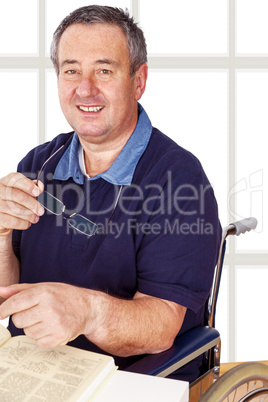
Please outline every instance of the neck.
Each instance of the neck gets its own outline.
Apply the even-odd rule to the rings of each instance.
[[[84,152],[84,156],[86,173],[91,177],[93,177],[108,170],[119,154],[127,142],[131,135],[127,135],[129,136],[123,138],[121,137],[117,143],[114,143],[111,147],[111,144],[105,144],[101,146],[100,144],[95,144],[84,142],[80,139]]]
[[[94,138],[79,136],[80,142],[84,151],[84,156],[86,173],[91,177],[93,177],[108,170],[126,144],[128,140],[131,136],[136,126],[138,119],[138,107],[137,104],[132,113],[128,113],[131,115],[131,120],[128,119],[128,123],[127,127],[123,127],[119,128],[119,133],[113,130],[98,138]]]

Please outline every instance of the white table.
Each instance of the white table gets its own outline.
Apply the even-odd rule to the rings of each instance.
[[[93,402],[171,402],[189,402],[189,383],[187,382],[145,375],[118,370],[101,389],[93,399]]]

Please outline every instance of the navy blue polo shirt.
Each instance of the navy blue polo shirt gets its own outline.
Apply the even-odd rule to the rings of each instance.
[[[45,161],[60,147],[65,145],[46,165],[41,177],[46,190],[65,203],[65,213],[59,217],[46,211],[38,223],[23,231],[14,231],[13,240],[14,250],[21,263],[21,283],[60,282],[102,291],[119,298],[132,299],[137,291],[145,294],[172,301],[187,307],[187,312],[180,334],[191,328],[203,324],[205,308],[211,286],[221,234],[216,202],[213,191],[199,161],[190,153],[152,126],[144,110],[140,107],[139,121],[133,134],[109,170],[91,179],[84,178],[79,163],[79,142],[76,133],[61,134],[51,141],[35,148],[19,163],[18,170],[33,179]],[[72,228],[66,218],[76,212],[98,224],[98,235],[88,237]],[[98,352],[103,352],[83,336],[79,336],[70,345]],[[120,358],[115,356],[116,364],[123,368],[141,357]],[[198,364],[182,377],[191,381],[198,373]],[[9,328],[13,336],[22,333],[11,321]],[[120,186],[123,186],[116,208],[110,220]]]

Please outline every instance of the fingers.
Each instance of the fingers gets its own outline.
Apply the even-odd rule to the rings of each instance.
[[[41,189],[34,183],[37,181],[33,181],[27,178],[27,177],[20,173],[10,173],[10,174],[0,180],[0,184],[1,183],[8,188],[16,188],[21,190],[26,193],[35,197],[36,197],[41,193]],[[38,184],[40,183],[42,182],[38,182]]]
[[[38,305],[18,313],[13,314],[12,319],[15,326],[24,330],[25,335],[32,339],[36,340],[39,346],[46,347],[52,347],[56,346],[60,344],[65,344],[69,341],[64,339],[57,337],[57,332],[55,335],[55,330],[54,325],[44,321],[41,319],[42,315],[40,311],[40,306]]]
[[[30,225],[38,222],[40,217],[44,214],[44,209],[35,198],[42,192],[44,187],[42,183],[39,180],[38,185],[33,181],[27,178],[23,175],[19,173],[12,173],[0,180],[0,233],[12,229],[17,229],[22,230],[27,229]]]
[[[74,339],[79,335],[85,333],[84,328],[85,317],[84,312],[89,310],[85,306],[85,298],[88,299],[88,290],[65,284],[59,283],[39,283],[35,284],[17,284],[6,287],[0,287],[0,297],[6,299],[0,306],[0,320],[11,315],[15,326],[19,328],[23,328],[26,335],[32,339],[35,339],[40,346],[47,347],[52,347],[65,344]]]
[[[36,340],[39,346],[44,347],[53,347],[66,344],[75,338],[69,338],[69,331],[58,331],[60,332],[55,331],[55,327],[54,322],[50,324],[50,323],[43,321],[36,322],[33,320],[28,319],[24,311],[23,315],[23,321],[25,325],[22,327],[18,323],[17,317],[12,317],[14,324],[18,327],[23,329],[25,334],[30,338]],[[30,326],[30,321],[32,323]]]
[[[42,193],[44,189],[44,185],[39,179],[37,183],[37,180],[33,180],[33,184],[34,182],[37,188],[38,187],[40,191],[38,195]]]
[[[29,309],[37,305],[39,301],[39,296],[35,289],[35,286],[31,284],[17,284],[19,285],[14,285],[7,287],[0,287],[0,297],[7,299],[0,307],[0,319],[4,319],[12,315]]]
[[[22,284],[15,284],[5,287],[0,287],[0,296],[3,298],[7,299],[16,294],[22,291],[30,288],[35,286],[34,284],[30,284],[24,283]]]
[[[52,332],[53,333],[48,333],[47,329],[41,322],[37,324],[27,328],[24,328],[24,333],[30,338],[36,340],[37,344],[41,347],[49,348],[53,348],[60,345],[65,345],[73,339],[69,339],[67,338],[63,339],[55,336],[56,334]]]
[[[16,313],[12,316],[12,320],[14,324],[17,328],[23,328],[26,334],[26,329],[29,328],[28,331],[28,336],[34,339],[38,339],[40,335],[40,328],[41,330],[40,324],[42,324],[42,322],[40,318],[40,314],[38,314],[38,310],[37,312],[35,312],[35,308],[37,310],[39,306],[36,306],[36,307],[29,310],[26,310],[22,312]],[[42,328],[43,337],[45,334],[46,336],[46,334]],[[36,318],[39,316],[39,319]]]

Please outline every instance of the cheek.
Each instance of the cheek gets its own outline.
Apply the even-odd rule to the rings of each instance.
[[[62,86],[63,85],[58,84],[58,97],[61,105],[66,96],[65,93],[66,92]]]
[[[66,89],[67,88],[58,88],[58,93],[59,101],[61,108],[63,111],[67,111],[72,99],[72,95],[71,91]]]
[[[72,99],[73,95],[75,92],[74,86],[73,85],[69,85],[63,84],[60,82],[58,82],[58,94],[60,102],[61,103],[67,102],[71,100],[69,99]]]
[[[131,107],[133,101],[134,103],[135,99],[135,92],[133,86],[128,83],[128,82],[124,84],[126,85],[121,85],[114,89],[112,93],[113,100],[115,105],[117,105],[117,107],[127,108]],[[110,97],[111,99],[111,95],[110,93]]]

